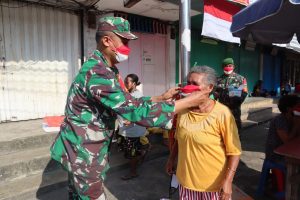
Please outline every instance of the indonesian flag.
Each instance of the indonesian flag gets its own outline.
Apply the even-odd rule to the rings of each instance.
[[[238,6],[225,0],[204,0],[204,15],[202,31],[202,35],[233,43],[240,43],[240,38],[236,37],[233,37],[231,31],[230,33],[230,28],[232,21],[232,16],[242,9]]]

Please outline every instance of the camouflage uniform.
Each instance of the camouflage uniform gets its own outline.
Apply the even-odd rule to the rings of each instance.
[[[108,159],[108,149],[112,133],[114,129],[117,114],[128,120],[140,125],[149,127],[154,126],[170,129],[172,125],[172,120],[175,108],[173,102],[167,102],[155,103],[151,102],[149,97],[134,98],[128,93],[124,92],[120,86],[118,79],[118,69],[115,67],[109,67],[106,60],[100,51],[96,50],[93,54],[83,65],[81,69],[71,85],[68,95],[65,110],[65,119],[61,126],[60,131],[51,148],[51,157],[62,164],[69,174],[69,189],[72,191],[69,199],[81,199],[85,200],[96,199],[102,200],[106,199],[103,188],[103,183],[106,173],[109,168]]]
[[[240,135],[241,127],[241,105],[244,101],[247,96],[247,84],[246,79],[242,76],[234,72],[231,73],[233,74],[227,75],[223,74],[222,76],[218,78],[217,84],[216,91],[217,94],[215,96],[219,101],[220,102],[229,107],[231,111],[235,118],[239,132]],[[242,91],[241,97],[233,96],[235,97],[229,97],[229,87],[239,88],[242,84],[245,87]]]

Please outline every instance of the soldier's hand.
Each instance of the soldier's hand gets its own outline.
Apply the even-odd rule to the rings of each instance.
[[[179,113],[184,110],[190,108],[197,107],[202,103],[208,100],[209,94],[212,91],[208,89],[202,89],[204,90],[194,92],[189,95],[186,97],[182,99],[175,101],[175,113]]]
[[[166,101],[174,99],[175,97],[179,92],[179,87],[175,87],[171,88],[163,94],[162,95],[163,100]]]
[[[132,123],[131,122],[127,120],[123,120],[125,121],[123,122],[125,126],[128,126]]]
[[[186,97],[185,98],[185,99],[190,106],[191,107],[196,107],[200,105],[198,104],[204,103],[202,102],[207,101],[208,96],[210,92],[210,90],[204,90],[206,89],[199,91],[197,91],[192,93]]]
[[[155,96],[151,97],[151,101],[154,102],[169,101],[175,98],[176,96],[179,92],[179,87],[174,87],[170,89],[161,95],[159,96]]]

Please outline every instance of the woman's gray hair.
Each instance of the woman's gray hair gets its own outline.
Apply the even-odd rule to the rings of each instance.
[[[208,85],[213,84],[211,85],[216,85],[217,79],[216,73],[214,69],[210,67],[206,66],[193,66],[195,67],[191,68],[190,72],[188,74],[187,79],[189,79],[190,75],[193,73],[202,74],[206,74],[205,84]]]

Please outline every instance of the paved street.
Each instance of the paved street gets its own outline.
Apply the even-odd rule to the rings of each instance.
[[[156,200],[168,196],[169,178],[164,171],[164,166],[166,162],[167,156],[165,156],[147,162],[143,164],[139,171],[140,173],[140,177],[129,181],[123,181],[119,178],[129,170],[127,169],[113,172],[109,174],[106,182],[107,192],[110,200],[120,199],[123,200],[141,200],[139,199]],[[268,123],[246,129],[243,133],[242,145],[243,147],[243,153],[237,174],[234,181],[236,185],[248,194],[253,197],[256,189],[264,156],[264,145],[268,127]],[[260,199],[268,200],[265,197]]]
[[[164,157],[158,158],[154,160],[149,161],[143,164],[139,171],[140,175],[138,178],[127,181],[120,180],[120,177],[128,172],[128,170],[123,170],[109,174],[108,178],[106,182],[107,193],[110,200],[114,200],[118,199],[121,200],[139,200],[143,199],[154,200],[158,200],[164,197],[168,197],[169,185],[170,178],[164,171],[164,166],[166,162],[167,158],[165,155]]]
[[[140,176],[138,178],[127,181],[123,181],[120,177],[128,172],[128,166],[124,165],[124,164],[117,167],[113,167],[108,174],[106,182],[106,192],[108,196],[108,200],[158,200],[164,197],[168,197],[168,191],[170,178],[164,171],[164,167],[167,159],[166,155],[162,154],[158,157],[153,156],[151,160],[146,161],[139,169]],[[260,172],[264,157],[264,145],[268,129],[268,123],[258,125],[244,130],[242,141],[243,153],[238,170],[235,177],[234,183],[247,194],[258,200],[270,200],[266,197],[260,198],[255,197],[255,192],[259,178]],[[65,187],[41,197],[42,200],[63,199],[61,200],[67,199],[67,191]],[[113,150],[112,153],[113,162],[116,162],[116,157],[119,162],[122,158],[122,156]],[[166,148],[161,146],[156,146],[152,151],[166,151]]]

